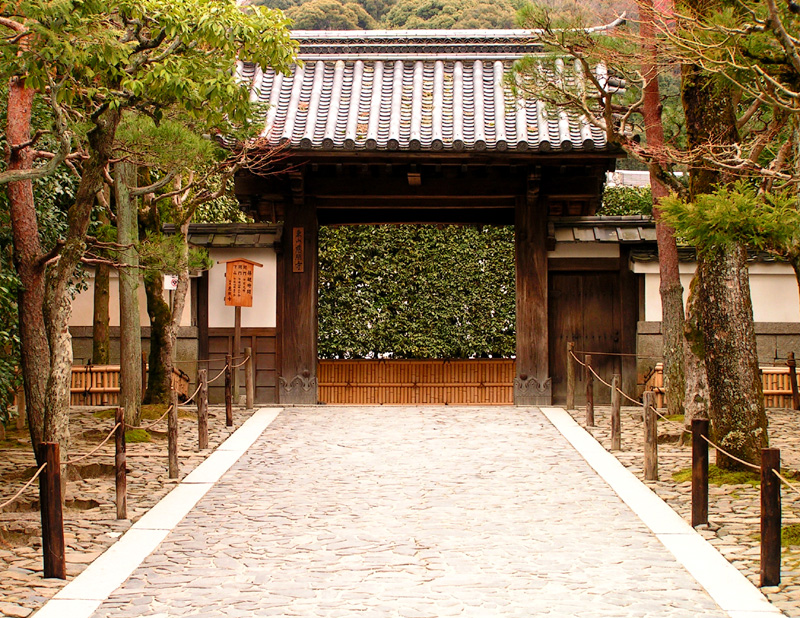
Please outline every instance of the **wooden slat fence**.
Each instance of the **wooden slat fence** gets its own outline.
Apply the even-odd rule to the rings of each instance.
[[[318,367],[319,400],[328,404],[347,405],[513,405],[513,382],[515,375],[515,361],[510,359],[421,360],[320,360]]]
[[[119,383],[120,365],[87,365],[85,366],[73,366],[72,371],[70,404],[88,406],[114,406],[118,405],[120,387]],[[180,398],[188,398],[189,390],[189,377],[178,369],[173,369],[172,383]]]
[[[766,408],[792,408],[792,397],[788,367],[761,367],[760,371]],[[663,363],[657,363],[654,371],[647,381],[644,390],[653,390],[655,394],[656,407],[665,408],[663,381]]]

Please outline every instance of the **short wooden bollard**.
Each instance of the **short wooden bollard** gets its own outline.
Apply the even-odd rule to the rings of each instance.
[[[788,356],[787,365],[789,369],[789,378],[792,396],[793,410],[800,410],[800,394],[798,391],[798,385],[796,369],[796,361],[794,352],[789,352]]]
[[[17,394],[17,407],[16,428],[19,430],[23,430],[25,427],[26,418],[25,393],[24,388],[20,388]]]
[[[147,358],[144,352],[141,356],[141,386],[142,398],[144,398],[146,393],[148,372],[147,369]]]
[[[225,381],[225,396],[226,418],[226,427],[233,427],[232,397],[232,354],[226,354]]]
[[[178,446],[178,397],[176,389],[171,389],[170,408],[168,415],[168,475],[170,479],[175,479],[179,477]]]
[[[38,448],[38,460],[46,465],[40,477],[40,503],[42,530],[43,574],[45,578],[66,579],[65,550],[63,523],[61,476],[60,467],[60,451],[58,443],[41,443]]]
[[[709,459],[707,438],[709,434],[709,421],[705,419],[692,419],[692,494],[691,523],[693,527],[704,524],[708,524],[708,477]]]
[[[117,519],[127,519],[127,492],[126,459],[125,422],[125,411],[123,407],[117,407],[115,415],[116,430],[115,431],[115,473],[116,507]]]
[[[246,357],[245,368],[245,380],[246,402],[246,410],[252,410],[254,406],[254,366],[252,351],[252,347],[245,347],[244,352]]]
[[[585,357],[585,370],[586,392],[586,426],[595,426],[594,411],[594,403],[593,399],[594,391],[594,376],[591,367],[592,356],[587,354]]]
[[[611,404],[611,450],[621,450],[621,403],[620,388],[621,378],[620,374],[614,374],[612,381]]]
[[[654,404],[654,395],[653,391],[645,391],[643,397],[644,439],[644,475],[646,480],[658,480],[658,466],[657,443],[658,434],[657,419]]]
[[[567,410],[571,410],[575,408],[575,385],[576,381],[575,370],[575,361],[573,357],[575,346],[574,342],[567,342],[567,376],[566,381],[567,385],[566,406]]]
[[[200,388],[197,401],[198,411],[198,449],[203,450],[208,449],[208,392],[207,369],[200,369],[198,372],[198,380]]]
[[[780,481],[774,472],[780,471],[780,450],[776,448],[762,449],[761,477],[761,557],[760,580],[760,586],[776,586],[780,584],[781,548],[781,496]]]

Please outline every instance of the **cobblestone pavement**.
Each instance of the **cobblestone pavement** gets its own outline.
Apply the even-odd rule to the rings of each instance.
[[[254,445],[137,570],[95,613],[95,618],[158,616],[442,617],[446,616],[677,617],[721,617],[725,615],[682,567],[536,409],[502,408],[318,408],[285,409]]]

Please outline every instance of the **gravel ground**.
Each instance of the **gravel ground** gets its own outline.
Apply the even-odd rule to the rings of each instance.
[[[166,432],[154,432],[153,442],[128,445],[128,496],[129,520],[115,520],[113,468],[113,440],[96,455],[80,464],[84,479],[68,481],[65,514],[68,581],[73,578],[129,528],[140,517],[174,487],[177,481],[167,479]],[[42,579],[38,491],[35,484],[16,502],[0,513],[0,593],[0,615],[26,618],[65,585],[64,581]],[[759,579],[759,489],[750,485],[710,486],[709,527],[698,531],[758,586]],[[690,467],[692,448],[675,443],[679,428],[671,423],[659,422],[659,481],[646,481],[647,485],[688,521],[690,517],[690,482],[678,483],[672,479],[673,472]],[[196,421],[190,408],[180,420],[182,479],[251,415],[242,409],[234,410],[235,427],[225,428],[223,408],[210,408],[210,451],[197,450]],[[36,468],[27,435],[9,431],[9,439],[0,444],[0,503],[10,497]],[[778,409],[769,411],[771,445],[781,448],[782,467],[800,471],[800,412]],[[800,617],[800,545],[783,549],[782,585],[763,589],[769,599],[789,617]],[[622,451],[613,454],[631,471],[643,480],[642,462],[643,433],[640,408],[622,408]],[[91,414],[97,409],[79,408],[72,409],[73,451],[77,454],[88,452],[109,432],[114,421],[99,420]],[[609,408],[595,408],[596,426],[586,428],[603,446],[610,450]],[[800,494],[783,489],[783,525],[800,523]],[[585,427],[585,410],[570,411],[574,418]]]
[[[68,481],[64,517],[68,581],[74,578],[202,461],[251,415],[250,411],[234,408],[234,428],[225,427],[225,407],[209,407],[209,449],[201,452],[197,447],[197,422],[194,408],[181,409],[179,421],[179,445],[180,479],[168,479],[167,470],[166,419],[155,426],[150,443],[136,443],[127,445],[128,489],[128,520],[116,520],[113,438],[93,456],[77,464],[78,471],[83,478]],[[24,618],[30,615],[64,586],[66,581],[42,578],[41,531],[38,508],[38,481],[0,514],[0,615]],[[36,469],[27,429],[23,432],[8,429],[8,439],[0,444],[0,504],[11,497]],[[99,420],[93,414],[98,408],[72,408],[71,415],[72,450],[76,457],[93,449],[108,433],[114,425],[113,420]]]
[[[698,527],[699,532],[723,555],[757,586],[760,578],[760,489],[749,484],[709,486],[709,527]],[[614,453],[618,460],[648,486],[689,523],[691,519],[691,482],[678,483],[672,479],[673,473],[691,467],[691,445],[679,445],[680,426],[671,422],[659,421],[659,442],[658,449],[659,481],[643,481],[643,451],[644,435],[641,409],[631,407],[622,409],[622,450]],[[800,433],[800,412],[783,409],[768,409],[770,446],[781,448],[781,468],[800,471],[800,445],[797,440]],[[762,588],[768,599],[790,617],[800,617],[800,545],[783,549],[780,586]],[[585,427],[585,408],[569,411],[574,419],[610,451],[610,407],[595,407],[595,427]],[[783,527],[800,523],[800,494],[784,487],[782,493],[782,513]],[[710,464],[716,462],[713,450],[710,454]],[[800,480],[796,486],[800,491]]]

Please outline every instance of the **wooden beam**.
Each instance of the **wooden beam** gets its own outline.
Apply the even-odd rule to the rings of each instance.
[[[529,178],[526,196],[519,198],[516,209],[515,226],[516,270],[516,319],[517,323],[516,360],[516,376],[514,382],[514,401],[516,405],[549,405],[552,401],[552,386],[549,372],[547,224],[547,218],[543,208],[544,200],[538,199],[539,176],[533,175]]]
[[[620,268],[620,258],[549,258],[548,263],[548,269],[551,272],[564,271],[618,271]]]
[[[281,252],[278,256],[279,283],[280,289],[279,306],[278,401],[283,404],[317,404],[317,396],[317,278],[318,225],[316,208],[313,200],[306,198],[301,202],[289,205],[286,210]]]

